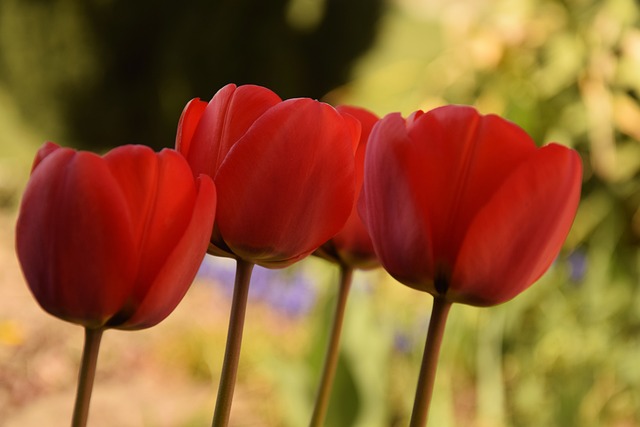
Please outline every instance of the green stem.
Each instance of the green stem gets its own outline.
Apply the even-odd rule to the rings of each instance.
[[[93,387],[99,350],[103,329],[97,329],[85,328],[85,338],[82,359],[79,374],[78,384],[75,404],[72,421],[72,427],[85,427],[87,423],[90,401]]]
[[[242,337],[251,275],[254,264],[239,259],[237,263],[235,281],[226,346],[221,375],[217,398],[212,425],[212,427],[227,427],[229,420],[241,349]]]
[[[452,304],[441,297],[435,297],[425,347],[417,388],[411,420],[410,427],[422,427],[426,426],[436,373],[439,354],[447,318],[451,305]]]
[[[338,361],[340,337],[344,318],[344,314],[349,292],[351,285],[353,272],[352,268],[341,265],[340,270],[340,280],[338,296],[330,338],[327,349],[323,371],[314,410],[310,424],[310,427],[320,427],[323,425],[327,410],[333,382]]]

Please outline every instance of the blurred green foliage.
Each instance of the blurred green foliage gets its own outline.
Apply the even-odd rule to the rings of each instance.
[[[539,144],[553,141],[573,147],[582,155],[585,173],[581,206],[565,248],[549,272],[528,291],[502,306],[487,309],[453,306],[443,346],[430,425],[491,427],[640,426],[640,15],[640,6],[631,0],[387,0],[383,9],[380,1],[303,0],[182,2],[70,1],[4,0],[0,5],[0,122],[4,127],[2,154],[33,153],[35,136],[45,135],[64,144],[105,146],[129,142],[170,146],[181,107],[190,97],[207,97],[227,82],[265,84],[284,96],[311,96],[364,106],[382,115],[394,111],[408,113],[449,103],[473,104],[483,112],[501,114],[526,129]],[[329,414],[330,426],[404,426],[408,421],[430,310],[430,298],[397,284],[380,271],[357,274],[347,311],[339,373]],[[258,377],[270,384],[277,409],[270,408],[269,419],[286,427],[307,424],[323,356],[337,273],[321,260],[302,262],[316,279],[322,299],[314,313],[293,336],[266,335],[263,329],[247,332],[244,361],[255,371],[239,380],[249,384]],[[216,377],[219,367],[210,366],[211,344],[198,334],[182,337],[191,347],[182,347],[195,378]],[[12,182],[12,164],[0,157],[0,183]],[[32,141],[25,150],[16,141]]]

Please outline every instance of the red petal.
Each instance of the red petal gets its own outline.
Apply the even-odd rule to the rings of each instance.
[[[121,312],[110,322],[110,326],[116,326],[127,319],[138,306],[150,290],[165,262],[183,235],[191,218],[193,205],[196,198],[195,186],[191,170],[183,157],[175,151],[166,149],[157,154],[147,147],[141,146],[124,146],[113,150],[105,156],[114,176],[120,184],[129,204],[129,210],[134,226],[138,251],[138,274],[129,299],[129,307],[123,307]]]
[[[478,212],[465,236],[455,267],[450,291],[450,300],[477,305],[493,305],[509,300],[529,286],[543,274],[557,255],[568,233],[578,206],[581,182],[581,161],[576,152],[565,147],[553,144],[538,150],[509,176],[487,204]]]
[[[333,237],[330,242],[339,256],[340,261],[351,267],[366,269],[374,267],[379,265],[369,233],[360,218],[357,209],[354,209],[349,217],[342,230]]]
[[[187,158],[195,176],[204,173],[214,178],[220,165],[233,145],[264,112],[282,101],[277,95],[268,89],[260,86],[247,85],[236,87],[230,84],[218,91],[206,108],[196,129],[189,148]]]
[[[429,200],[425,191],[425,166],[428,162],[426,144],[416,144],[410,139],[403,119],[397,112],[386,116],[375,125],[369,139],[365,162],[363,191],[360,198],[359,207],[360,214],[369,231],[376,252],[383,266],[390,274],[403,283],[421,290],[434,293],[432,279],[434,271],[434,264],[431,234],[429,227]]]
[[[127,203],[127,209],[120,215],[127,215],[130,219],[134,232],[134,239],[138,255],[146,232],[148,218],[152,212],[155,200],[158,177],[158,160],[154,151],[150,147],[139,145],[128,145],[115,148],[105,155],[104,159],[118,185],[118,189],[123,195]]]
[[[36,155],[32,164],[31,173],[38,166],[43,159],[55,151],[60,148],[57,144],[48,141],[44,143],[38,151]]]
[[[359,114],[366,120],[367,111],[353,107],[342,106],[335,109],[340,113],[344,120],[344,122],[348,129],[351,135],[352,147],[354,153],[356,152],[360,143],[362,135],[362,124],[358,117]]]
[[[355,157],[356,165],[356,189],[358,194],[362,185],[362,180],[364,165],[364,158],[367,144],[372,129],[379,119],[376,115],[364,109],[351,106],[338,106],[336,109],[342,114],[348,114],[356,118],[361,123],[361,128]]]
[[[135,275],[135,255],[131,224],[126,214],[128,208],[117,183],[112,177],[103,160],[94,154],[60,148],[45,157],[33,172],[24,194],[16,231],[17,252],[28,283],[37,300],[45,310],[58,317],[90,327],[99,327],[122,306]]]
[[[171,252],[165,260],[153,283],[133,314],[120,328],[127,329],[138,329],[150,327],[158,323],[168,316],[182,299],[190,286],[206,253],[213,226],[216,206],[216,194],[215,187],[211,178],[205,175],[201,175],[198,180],[197,196],[193,205],[182,205],[182,214],[189,218],[189,223],[177,242],[173,243]]]
[[[153,183],[147,190],[153,198],[151,208],[145,221],[145,231],[141,245],[141,266],[138,279],[145,286],[151,285],[167,258],[183,235],[192,217],[192,211],[197,195],[193,176],[187,162],[176,151],[166,149],[154,156],[157,160],[157,174]]]
[[[189,152],[194,133],[208,104],[207,102],[204,102],[197,98],[195,98],[186,105],[179,120],[176,138],[175,148],[184,156],[187,157]]]
[[[343,118],[330,106],[308,99],[294,99],[278,104],[260,117],[242,139],[234,146],[221,166],[215,180],[218,192],[219,206],[216,220],[223,238],[232,250],[241,257],[265,265],[269,264],[281,266],[310,253],[336,233],[345,222],[352,208],[354,193],[354,160],[352,148],[352,135]]]
[[[215,176],[219,162],[218,161],[224,120],[232,96],[236,89],[236,85],[228,84],[219,90],[208,104],[200,116],[192,138],[187,150],[182,149],[180,150],[186,157],[192,169],[194,176],[204,173],[212,177]]]
[[[415,150],[424,150],[419,180],[414,191],[426,193],[425,209],[429,209],[429,219],[432,231],[434,253],[438,264],[443,264],[445,269],[451,268],[465,233],[476,212],[491,196],[506,178],[520,163],[534,152],[536,148],[530,137],[519,127],[497,116],[481,116],[471,107],[450,105],[436,109],[420,115],[416,114],[408,123],[409,135],[416,145]]]
[[[331,239],[331,243],[339,255],[341,260],[351,266],[359,268],[370,268],[376,266],[378,263],[369,234],[360,217],[356,206],[357,196],[354,200],[354,208],[342,230]],[[342,114],[348,114],[356,118],[361,124],[361,131],[355,158],[356,190],[356,194],[359,195],[362,187],[364,168],[364,160],[367,142],[372,129],[375,124],[379,119],[376,115],[364,109],[350,106],[340,106],[336,109]]]

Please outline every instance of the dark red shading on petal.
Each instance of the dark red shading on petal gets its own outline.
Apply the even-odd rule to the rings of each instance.
[[[236,255],[266,266],[285,266],[309,254],[338,231],[346,221],[353,205],[355,178],[354,173],[353,134],[341,115],[329,105],[308,99],[292,99],[276,105],[260,116],[249,130],[234,146],[221,165],[215,179],[219,201],[216,221],[223,239]]]
[[[45,310],[58,317],[90,327],[99,327],[119,309],[127,296],[129,285],[135,278],[136,268],[132,225],[128,217],[122,214],[128,207],[119,187],[102,159],[94,154],[59,148],[42,159],[33,173],[25,191],[16,230],[17,252],[27,281],[36,299]]]
[[[431,279],[434,273],[434,263],[431,233],[428,220],[429,202],[428,194],[424,190],[424,174],[425,164],[429,161],[425,144],[414,144],[410,138],[403,118],[397,112],[386,116],[375,125],[370,136],[365,159],[363,191],[360,196],[359,209],[361,218],[368,228],[375,250],[384,268],[399,281],[420,290],[435,293]]]
[[[476,305],[492,305],[507,301],[528,287],[542,275],[555,259],[571,227],[579,201],[582,169],[580,159],[576,152],[560,145],[552,144],[538,150],[509,175],[485,206],[477,213],[467,232],[455,266],[448,296],[451,300]]]

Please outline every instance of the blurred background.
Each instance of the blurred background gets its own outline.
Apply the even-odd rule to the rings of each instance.
[[[363,106],[381,115],[397,110],[405,114],[449,103],[473,104],[483,113],[498,113],[526,129],[539,144],[555,141],[578,149],[585,164],[581,207],[564,249],[548,273],[528,291],[502,306],[482,309],[455,305],[451,312],[439,368],[430,426],[521,427],[588,426],[640,427],[640,4],[631,0],[191,0],[180,1],[70,0],[1,0],[0,11],[0,426],[63,426],[69,424],[82,341],[82,329],[47,316],[33,300],[21,276],[13,248],[15,215],[36,149],[46,140],[98,152],[127,142],[172,147],[180,111],[191,97],[209,98],[227,82],[264,84],[285,98],[302,96]],[[153,329],[137,332],[108,331],[103,342],[90,417],[92,426],[204,426],[210,423],[226,334],[233,264],[208,256],[192,289],[173,315]],[[232,426],[302,426],[308,424],[337,286],[338,268],[313,257],[287,270],[255,272],[232,420]],[[347,311],[340,365],[327,426],[407,426],[432,300],[395,282],[382,271],[357,272]]]

